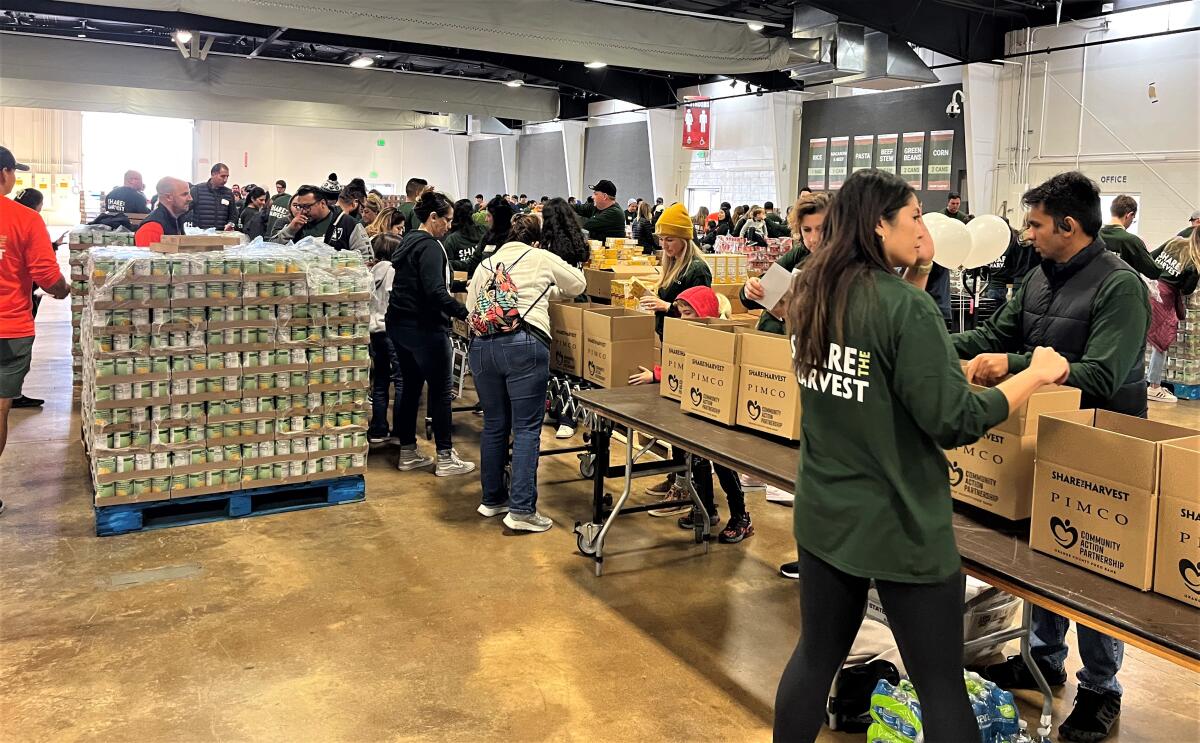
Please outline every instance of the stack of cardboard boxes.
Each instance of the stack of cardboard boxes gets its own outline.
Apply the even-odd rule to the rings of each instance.
[[[1083,410],[1044,414],[1039,423],[1030,534],[1030,547],[1145,591],[1153,587],[1161,593],[1200,604],[1200,577],[1195,572],[1197,524],[1200,499],[1200,431],[1100,410]]]
[[[82,313],[83,386],[82,419],[98,506],[186,497],[267,485],[292,483],[365,472],[368,374],[368,305],[371,277],[357,252],[336,252],[314,242],[295,246],[261,245],[164,254],[139,249],[104,247],[90,249],[84,273],[93,286]],[[181,238],[175,248],[196,240]]]
[[[555,371],[583,379],[604,388],[627,386],[629,377],[639,371],[639,367],[652,368],[657,362],[655,323],[654,315],[624,308],[588,303],[557,301],[549,303],[548,310],[552,331],[551,368]]]
[[[736,425],[791,440],[798,440],[800,431],[800,390],[792,365],[789,339],[785,336],[756,331],[736,320],[687,320],[668,318],[664,325],[660,395],[678,401],[682,410],[727,425]]]

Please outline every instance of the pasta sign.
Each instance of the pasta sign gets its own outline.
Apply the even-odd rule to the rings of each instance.
[[[709,100],[694,100],[684,105],[684,122],[682,144],[683,149],[700,150],[710,150],[711,136],[713,121]]]

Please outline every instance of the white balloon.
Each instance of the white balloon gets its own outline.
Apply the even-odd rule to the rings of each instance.
[[[1003,255],[1010,243],[1011,231],[1007,223],[997,215],[982,215],[975,218],[966,226],[972,242],[972,249],[963,264],[964,268],[977,268],[991,263]]]
[[[957,268],[963,265],[972,250],[971,238],[966,226],[959,221],[938,213],[923,216],[924,224],[932,239],[934,248],[934,262],[948,268]]]

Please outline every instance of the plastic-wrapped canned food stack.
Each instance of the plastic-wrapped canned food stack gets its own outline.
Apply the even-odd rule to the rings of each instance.
[[[134,248],[92,248],[84,272],[93,285],[82,315],[84,437],[88,447],[98,506],[167,499],[271,485],[294,483],[365,472],[369,371],[368,337],[370,275],[358,253],[336,252],[314,242],[288,246],[258,243],[209,252],[162,254]]]
[[[1169,351],[1165,373],[1166,379],[1175,386],[1175,394],[1182,399],[1200,399],[1200,292],[1195,292],[1187,298],[1185,317],[1179,324],[1175,341]]]
[[[69,261],[71,286],[72,376],[73,387],[78,388],[82,382],[81,324],[84,307],[90,288],[90,280],[86,272],[87,252],[94,246],[132,246],[134,242],[134,233],[126,231],[112,231],[105,227],[83,225],[73,228],[68,234]]]

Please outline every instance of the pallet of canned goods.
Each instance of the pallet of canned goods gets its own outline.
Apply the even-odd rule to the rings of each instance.
[[[92,288],[82,312],[84,438],[89,454],[97,506],[181,498],[272,485],[284,485],[365,472],[369,376],[368,301],[373,281],[358,253],[336,252],[314,241],[287,246],[259,243],[204,252],[164,254],[126,247],[97,247],[89,250],[84,273]]]
[[[71,229],[68,233],[69,264],[71,285],[72,375],[73,385],[79,386],[82,381],[82,357],[80,345],[83,308],[90,289],[90,283],[85,272],[88,251],[94,246],[134,246],[134,233],[122,230],[113,231],[104,226],[82,225]]]

